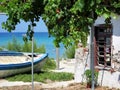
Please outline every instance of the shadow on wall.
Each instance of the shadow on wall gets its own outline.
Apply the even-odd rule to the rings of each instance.
[[[120,76],[119,74],[118,82],[120,83]]]

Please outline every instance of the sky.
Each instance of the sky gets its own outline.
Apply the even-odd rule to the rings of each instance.
[[[37,26],[35,28],[34,26],[34,31],[37,32],[47,32],[48,30],[45,24],[41,18],[39,22],[37,22]],[[21,20],[21,24],[20,22],[16,27],[15,31],[12,32],[26,32],[27,30],[28,24],[31,22],[27,22],[27,23]],[[0,32],[8,32],[6,30],[2,29],[1,23],[6,21],[7,20],[7,16],[5,15],[0,15]]]

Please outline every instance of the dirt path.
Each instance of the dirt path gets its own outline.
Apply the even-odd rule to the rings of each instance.
[[[42,87],[42,85],[36,84],[35,83],[34,90],[92,90],[90,88],[86,88],[86,85],[83,85],[79,83],[75,83],[73,84],[68,85],[70,86],[64,87],[57,87],[53,88],[55,87],[51,88],[47,87]],[[24,85],[20,86],[16,86],[6,87],[1,87],[0,90],[31,90],[32,86],[30,85]],[[118,89],[113,89],[115,88],[110,89],[106,87],[98,87],[94,90],[120,90]]]

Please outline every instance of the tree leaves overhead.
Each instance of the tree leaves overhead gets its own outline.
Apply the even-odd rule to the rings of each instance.
[[[7,21],[3,23],[3,28],[6,29],[11,32],[13,30],[15,30],[15,26],[21,21],[19,20],[23,20],[27,22],[31,22],[29,26],[28,27],[27,34],[26,34],[29,38],[30,40],[32,37],[34,32],[32,31],[31,26],[36,26],[36,23],[34,22],[38,22],[40,18],[41,16],[48,28],[50,36],[55,37],[54,43],[56,47],[59,47],[59,43],[62,41],[66,48],[67,47],[72,44],[77,44],[80,40],[84,45],[85,46],[87,42],[87,38],[89,34],[89,30],[91,26],[97,18],[99,16],[105,16],[106,20],[107,20],[112,16],[116,17],[115,16],[116,14],[120,15],[120,0],[68,0],[33,0],[1,0],[0,7],[0,11],[7,13],[8,17]]]
[[[59,43],[57,42],[63,42],[67,48],[69,44],[70,45],[74,43],[76,44],[80,41],[82,42],[84,46],[85,46],[87,42],[87,38],[89,33],[89,30],[91,26],[97,18],[99,16],[105,15],[107,17],[105,17],[106,19],[110,17],[112,13],[111,12],[119,14],[120,13],[115,10],[120,9],[118,2],[119,3],[120,3],[119,0],[70,0],[68,3],[68,0],[48,0],[46,3],[45,7],[45,11],[43,15],[42,16],[47,25],[49,29],[49,32],[51,36],[55,37],[55,42],[56,46],[59,46]],[[93,15],[92,16],[92,11],[95,14]]]
[[[59,1],[54,0],[52,1],[48,1],[45,7],[45,11],[43,15],[42,16],[45,21],[47,26],[48,26],[50,35],[54,36],[55,38],[56,36],[55,41],[57,42],[61,42],[65,43],[66,48],[69,44],[70,45],[74,43],[77,44],[81,38],[81,41],[85,41],[83,40],[82,40],[81,36],[85,38],[82,39],[85,39],[89,32],[89,27],[88,29],[90,22],[91,24],[92,19],[88,18],[87,19],[88,14],[84,12],[83,7],[84,9],[83,1],[85,4],[85,1],[84,0],[80,2],[79,2],[80,0],[77,1],[73,0],[69,2],[66,0],[57,0]],[[84,32],[87,32],[84,34],[86,34],[85,36],[81,34]],[[58,43],[54,43],[58,45],[55,46],[59,46],[59,44]],[[86,42],[83,44],[86,45]],[[84,13],[85,15],[84,14],[84,18],[83,15]],[[81,5],[81,9],[80,7]],[[51,6],[52,5],[54,6]]]

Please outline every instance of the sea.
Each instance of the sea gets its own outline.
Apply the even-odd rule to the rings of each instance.
[[[49,37],[49,36],[48,32],[35,32],[34,35],[34,41],[36,42],[37,46],[42,45],[44,45],[46,49],[46,53],[48,53],[49,57],[52,58],[56,59],[56,48],[53,43],[54,38],[53,37]],[[17,43],[23,44],[24,43],[23,38],[23,34],[24,36],[25,32],[11,32],[13,33],[5,32],[0,32],[0,47],[5,46],[9,43],[7,42],[12,42],[13,38],[14,38],[19,42]],[[64,55],[65,48],[64,47],[61,43],[60,45],[59,50],[59,58],[62,58]]]

